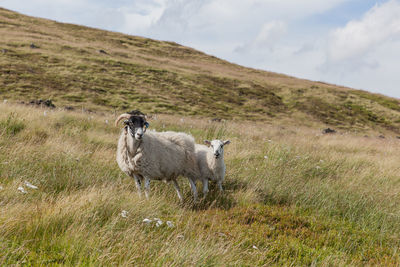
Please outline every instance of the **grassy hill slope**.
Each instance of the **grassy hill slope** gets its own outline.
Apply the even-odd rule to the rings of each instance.
[[[211,192],[200,204],[192,205],[188,182],[183,179],[179,180],[186,201],[180,205],[172,185],[152,181],[150,200],[139,198],[132,180],[120,171],[115,161],[116,144],[119,132],[111,123],[116,116],[41,109],[0,102],[0,265],[131,266],[264,266],[272,265],[303,266],[398,266],[400,262],[398,249],[400,244],[400,171],[398,161],[400,154],[400,143],[395,139],[366,138],[349,135],[318,135],[319,131],[308,128],[269,126],[262,122],[234,122],[218,123],[186,117],[178,121],[176,116],[162,115],[150,121],[152,129],[191,132],[198,143],[207,138],[228,138],[233,142],[225,148],[227,174],[224,184],[225,191],[221,196],[213,183],[210,188]],[[143,219],[157,217],[165,222],[159,227],[144,223]],[[27,181],[39,188],[32,189],[25,185]],[[175,224],[171,229],[164,223],[168,220]],[[22,185],[27,193],[18,190]],[[128,215],[122,216],[124,209]]]
[[[326,124],[349,129],[387,129],[399,133],[400,125],[400,100],[383,96],[322,83],[298,79],[283,75],[239,66],[175,43],[158,41],[85,27],[26,16],[0,8],[0,98],[16,101],[28,101],[34,99],[52,99],[57,106],[69,106],[94,110],[121,110],[138,108],[147,113],[164,113],[226,118],[228,119],[243,118],[254,120],[278,121],[282,119],[286,122],[307,125],[321,125]]]

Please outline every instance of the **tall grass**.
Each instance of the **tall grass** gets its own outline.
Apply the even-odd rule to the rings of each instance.
[[[212,266],[217,265],[247,266],[262,265],[398,265],[400,200],[399,193],[399,167],[400,145],[397,139],[383,139],[346,134],[320,135],[318,131],[307,128],[282,127],[253,122],[211,122],[207,120],[161,115],[151,121],[151,128],[162,130],[179,130],[192,133],[199,144],[205,139],[229,139],[233,142],[225,148],[227,171],[224,194],[220,194],[212,183],[210,195],[200,203],[193,205],[188,184],[183,178],[179,181],[183,189],[185,201],[180,204],[172,187],[168,184],[153,182],[150,200],[143,199],[138,196],[133,182],[118,169],[115,160],[116,141],[120,130],[109,124],[116,116],[109,114],[101,115],[60,111],[47,111],[16,105],[0,104],[0,215],[0,264],[5,265],[165,265],[171,266],[194,265]],[[141,222],[146,218],[152,219],[156,217],[165,222],[159,227]],[[27,180],[39,188],[32,189],[24,185]],[[20,185],[26,189],[26,195],[17,190]],[[175,225],[171,228],[164,223],[168,220]],[[120,216],[123,210],[127,211],[127,217]]]

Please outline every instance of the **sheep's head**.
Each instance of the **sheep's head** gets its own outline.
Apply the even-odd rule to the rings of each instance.
[[[145,115],[139,111],[131,111],[133,112],[125,113],[120,115],[115,122],[116,127],[120,121],[124,119],[124,122],[125,128],[131,136],[137,140],[141,140],[149,125],[149,124],[146,120]]]
[[[226,145],[230,144],[230,141],[228,140],[224,141],[220,140],[213,140],[211,141],[205,140],[204,143],[211,147],[213,151],[213,152],[215,158],[219,158],[222,154],[223,157],[224,149],[224,145]]]

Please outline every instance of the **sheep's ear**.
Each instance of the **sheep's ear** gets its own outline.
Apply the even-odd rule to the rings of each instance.
[[[204,143],[209,146],[211,145],[211,142],[208,140],[204,140]]]
[[[129,121],[127,120],[125,120],[123,121],[124,125],[127,125]]]
[[[222,144],[226,145],[230,144],[230,140],[227,140],[222,142],[224,143]]]
[[[144,124],[144,125],[147,129],[149,127],[149,123],[146,121]]]

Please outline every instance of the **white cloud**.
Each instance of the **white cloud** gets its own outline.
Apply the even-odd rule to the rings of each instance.
[[[328,50],[328,62],[338,62],[350,60],[358,60],[377,48],[386,42],[390,42],[400,37],[400,2],[392,0],[382,5],[377,5],[365,14],[361,20],[350,21],[345,27],[337,29],[331,34]]]
[[[259,54],[265,52],[265,49],[269,49],[272,52],[277,44],[283,37],[287,32],[287,26],[285,22],[281,21],[272,21],[262,25],[260,30],[255,38],[249,42],[243,45],[239,46],[233,51],[239,53],[254,53]]]
[[[287,27],[285,22],[279,21],[273,21],[263,25],[259,33],[255,39],[254,42],[254,46],[262,48],[266,46],[270,48],[271,49],[273,49],[274,44],[278,41],[283,37],[287,30]]]

